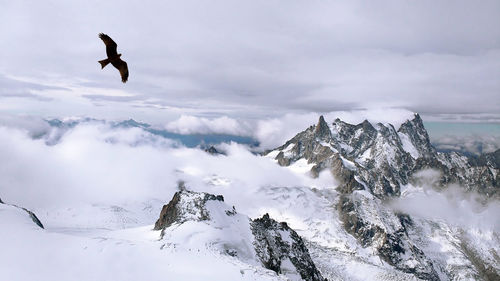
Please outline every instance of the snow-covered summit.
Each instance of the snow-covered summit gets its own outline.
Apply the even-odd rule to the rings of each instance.
[[[324,170],[328,170],[340,183],[336,189],[340,194],[337,209],[345,230],[357,239],[362,246],[372,248],[382,260],[398,270],[425,280],[439,280],[446,276],[452,276],[461,270],[447,268],[429,252],[425,252],[428,246],[420,241],[425,238],[421,233],[414,219],[406,214],[396,212],[385,203],[402,196],[402,189],[411,186],[420,171],[433,168],[438,176],[437,185],[443,188],[450,183],[462,185],[466,191],[474,190],[490,198],[498,198],[500,186],[499,170],[493,163],[494,156],[488,156],[476,161],[458,153],[437,153],[430,143],[428,134],[419,115],[415,114],[413,119],[403,122],[397,131],[393,125],[380,123],[372,124],[366,120],[356,125],[350,124],[338,119],[329,124],[321,117],[316,125],[311,126],[298,134],[283,145],[265,154],[274,159],[280,166],[292,166],[302,161],[306,162],[311,166],[310,173],[316,177]],[[480,276],[481,268],[476,268],[460,274]],[[469,261],[471,257],[462,257],[463,261]]]
[[[237,213],[235,207],[231,207],[224,202],[223,196],[200,192],[195,192],[184,189],[175,193],[171,201],[163,207],[159,218],[155,225],[155,230],[161,230],[162,239],[169,243],[196,243],[200,247],[206,246],[214,249],[220,253],[234,258],[253,266],[260,266],[273,271],[277,274],[282,274],[291,280],[323,281],[324,279],[312,260],[302,238],[284,222],[280,223],[270,218],[268,214],[254,220],[244,215]]]
[[[492,166],[493,161],[473,161],[467,157],[454,152],[448,153],[438,153],[430,143],[428,134],[419,115],[415,114],[413,119],[402,123],[397,131],[393,125],[380,123],[372,124],[366,120],[356,125],[350,124],[337,119],[328,125],[322,115],[317,124],[301,132],[281,146],[265,154],[277,160],[280,165],[289,166],[302,159],[313,165],[311,169],[312,174],[316,176],[324,169],[330,169],[334,175],[341,179],[346,179],[345,169],[355,172],[359,180],[344,182],[349,187],[345,190],[356,189],[355,185],[360,185],[368,187],[371,193],[379,197],[399,195],[401,186],[407,184],[414,173],[425,168],[436,169],[442,171],[442,182],[447,184],[454,182],[474,189],[491,197],[497,192],[500,182],[497,178],[498,167]],[[453,173],[457,169],[460,173]],[[338,164],[340,158],[342,165]]]

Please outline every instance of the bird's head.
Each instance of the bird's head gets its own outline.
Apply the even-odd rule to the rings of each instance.
[[[119,54],[116,56],[121,57],[122,54]]]

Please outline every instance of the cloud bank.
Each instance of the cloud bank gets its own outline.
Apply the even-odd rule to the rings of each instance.
[[[500,201],[497,199],[487,199],[480,195],[474,192],[465,192],[465,188],[454,185],[450,185],[439,191],[433,187],[439,180],[439,172],[431,170],[424,170],[414,175],[416,186],[409,185],[404,189],[400,198],[392,200],[389,204],[397,211],[406,213],[416,218],[439,221],[444,221],[452,225],[463,227],[464,229],[473,228],[481,229],[487,231],[500,231],[500,221],[497,214],[500,212]]]
[[[463,136],[451,135],[447,135],[433,140],[432,143],[436,149],[446,151],[450,150],[479,155],[483,153],[488,153],[493,152],[500,149],[500,136],[486,135],[469,135]]]
[[[25,82],[3,83],[0,89],[1,110],[19,113],[36,112],[43,115],[62,116],[70,113],[124,119],[146,116],[157,121],[171,121],[184,114],[201,117],[226,115],[232,118],[274,117],[290,113],[325,112],[377,107],[398,107],[422,113],[479,114],[500,112],[500,105],[496,102],[500,88],[500,24],[500,3],[494,0],[485,0],[478,4],[465,1],[420,1],[411,4],[388,0],[375,3],[368,1],[303,2],[299,1],[261,1],[239,2],[221,0],[204,3],[197,1],[148,1],[144,3],[84,1],[52,1],[50,5],[40,2],[22,0],[18,1],[3,1],[0,13],[0,31],[7,40],[0,42],[0,81],[6,81],[6,77],[22,77]],[[105,56],[104,46],[97,36],[100,31],[112,36],[130,67],[130,80],[122,86],[115,69],[100,69],[97,61]],[[121,91],[118,98],[112,92]],[[52,100],[44,103],[39,99]]]
[[[382,109],[370,109],[346,111],[337,111],[321,113],[289,113],[278,117],[247,120],[236,119],[225,116],[214,118],[202,118],[194,116],[183,115],[177,120],[168,123],[164,126],[167,130],[183,134],[230,134],[254,137],[260,144],[260,148],[265,149],[270,149],[281,145],[301,131],[317,123],[320,115],[324,115],[328,123],[332,122],[337,118],[349,123],[356,124],[360,123],[366,119],[374,123],[390,123],[397,127],[402,123],[409,119],[413,119],[413,112],[404,109],[384,108]]]
[[[22,205],[28,208],[38,208],[103,203],[144,202],[151,199],[168,200],[176,190],[178,181],[183,180],[191,189],[220,194],[232,198],[241,198],[247,194],[255,193],[258,188],[265,186],[314,186],[321,188],[334,185],[333,177],[326,175],[314,180],[305,174],[301,175],[275,164],[273,160],[252,154],[246,147],[236,144],[222,145],[227,156],[213,156],[199,149],[180,147],[167,139],[149,133],[139,128],[117,128],[105,123],[89,122],[75,127],[67,131],[55,145],[47,145],[44,139],[33,139],[27,131],[11,127],[0,126],[0,193],[2,200]],[[246,202],[241,206],[251,208],[255,202]]]
[[[227,134],[245,136],[251,136],[251,130],[249,125],[244,122],[225,116],[210,119],[201,117],[182,115],[179,119],[170,122],[165,125],[166,129],[172,132],[183,134]]]

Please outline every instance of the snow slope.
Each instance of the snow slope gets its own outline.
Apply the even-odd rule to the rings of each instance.
[[[5,280],[152,280],[165,280],[166,275],[171,280],[253,280],[286,280],[259,266],[251,266],[232,257],[223,255],[197,242],[193,234],[205,232],[203,228],[186,229],[187,234],[178,236],[178,240],[167,241],[159,239],[160,231],[152,231],[153,225],[114,230],[90,228],[83,232],[80,228],[73,229],[67,226],[62,233],[59,229],[41,229],[33,223],[27,214],[14,207],[0,204],[0,247],[2,251],[0,258],[0,279]]]

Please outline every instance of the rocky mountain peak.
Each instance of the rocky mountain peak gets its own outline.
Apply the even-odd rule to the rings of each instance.
[[[299,275],[302,280],[311,281],[327,281],[323,277],[310,257],[309,252],[302,239],[299,235],[284,222],[278,222],[273,219],[266,213],[262,218],[258,218],[252,221],[251,226],[255,239],[254,243],[257,255],[261,261],[264,267],[274,271],[279,274]]]
[[[331,133],[330,129],[323,116],[322,114],[319,118],[317,125],[315,126],[314,135],[318,138],[324,140],[329,140],[331,137]]]
[[[317,177],[322,170],[329,169],[337,179],[351,179],[344,182],[349,186],[338,187],[341,190],[353,190],[363,186],[370,190],[377,197],[392,196],[399,196],[400,186],[407,184],[414,173],[423,169],[434,169],[442,172],[441,184],[456,183],[485,194],[489,197],[499,193],[500,177],[497,155],[493,153],[474,158],[454,152],[446,153],[437,152],[432,145],[420,115],[415,114],[414,118],[403,123],[397,131],[392,124],[372,124],[366,120],[356,125],[350,124],[337,118],[330,126],[331,130],[327,130],[328,126],[324,118],[320,118],[317,125],[313,126],[298,134],[283,145],[267,153],[273,156],[281,166],[288,166],[303,158],[310,164],[314,164],[310,172]]]
[[[400,137],[404,143],[405,147],[415,159],[421,157],[428,158],[432,158],[436,154],[436,150],[434,148],[431,144],[428,134],[423,124],[423,122],[419,114],[417,112],[412,120],[408,120],[401,125],[398,131]]]
[[[371,123],[366,119],[361,123],[356,126],[360,126],[365,131],[371,131],[375,130],[375,129]]]
[[[158,220],[155,225],[155,230],[162,230],[162,239],[167,231],[171,235],[177,229],[170,227],[176,223],[180,227],[184,226],[187,221],[204,223],[203,231],[213,231],[220,235],[213,235],[217,239],[207,241],[207,246],[217,249],[222,253],[255,265],[261,265],[266,268],[289,277],[293,280],[321,281],[325,280],[312,260],[302,238],[284,222],[278,222],[274,220],[267,214],[260,218],[252,220],[246,216],[237,213],[234,207],[230,208],[224,201],[223,196],[200,192],[194,192],[183,189],[175,193],[171,201],[163,207]],[[188,224],[187,229],[201,229],[193,224]]]
[[[437,152],[431,144],[421,117],[416,113],[414,118],[403,123],[397,131],[392,124],[372,124],[366,120],[356,125],[345,122],[337,118],[331,125],[331,135],[319,134],[325,138],[313,137],[321,131],[326,130],[321,117],[317,125],[298,134],[284,145],[271,151],[267,155],[273,157],[281,166],[290,166],[302,159],[313,165],[310,172],[317,177],[323,169],[330,171],[339,184],[335,191],[340,193],[340,200],[338,204],[338,211],[345,230],[356,238],[365,247],[372,247],[377,250],[380,258],[399,270],[425,280],[438,280],[439,276],[435,270],[431,259],[422,251],[421,246],[407,231],[411,226],[407,222],[412,219],[396,214],[392,209],[384,207],[385,202],[401,196],[401,187],[409,185],[421,170],[429,169],[438,170],[441,178],[437,182],[443,186],[454,182],[468,190],[473,190],[492,198],[500,193],[500,172],[498,167],[500,152],[490,153],[473,159],[456,152],[445,153]]]
[[[156,221],[154,230],[163,230],[173,224],[178,223],[180,224],[186,221],[192,220],[199,221],[205,221],[210,219],[210,216],[206,206],[207,202],[214,201],[223,202],[224,200],[223,195],[215,195],[207,193],[200,193],[182,189],[174,194],[174,196],[168,204],[163,206],[159,219]]]

